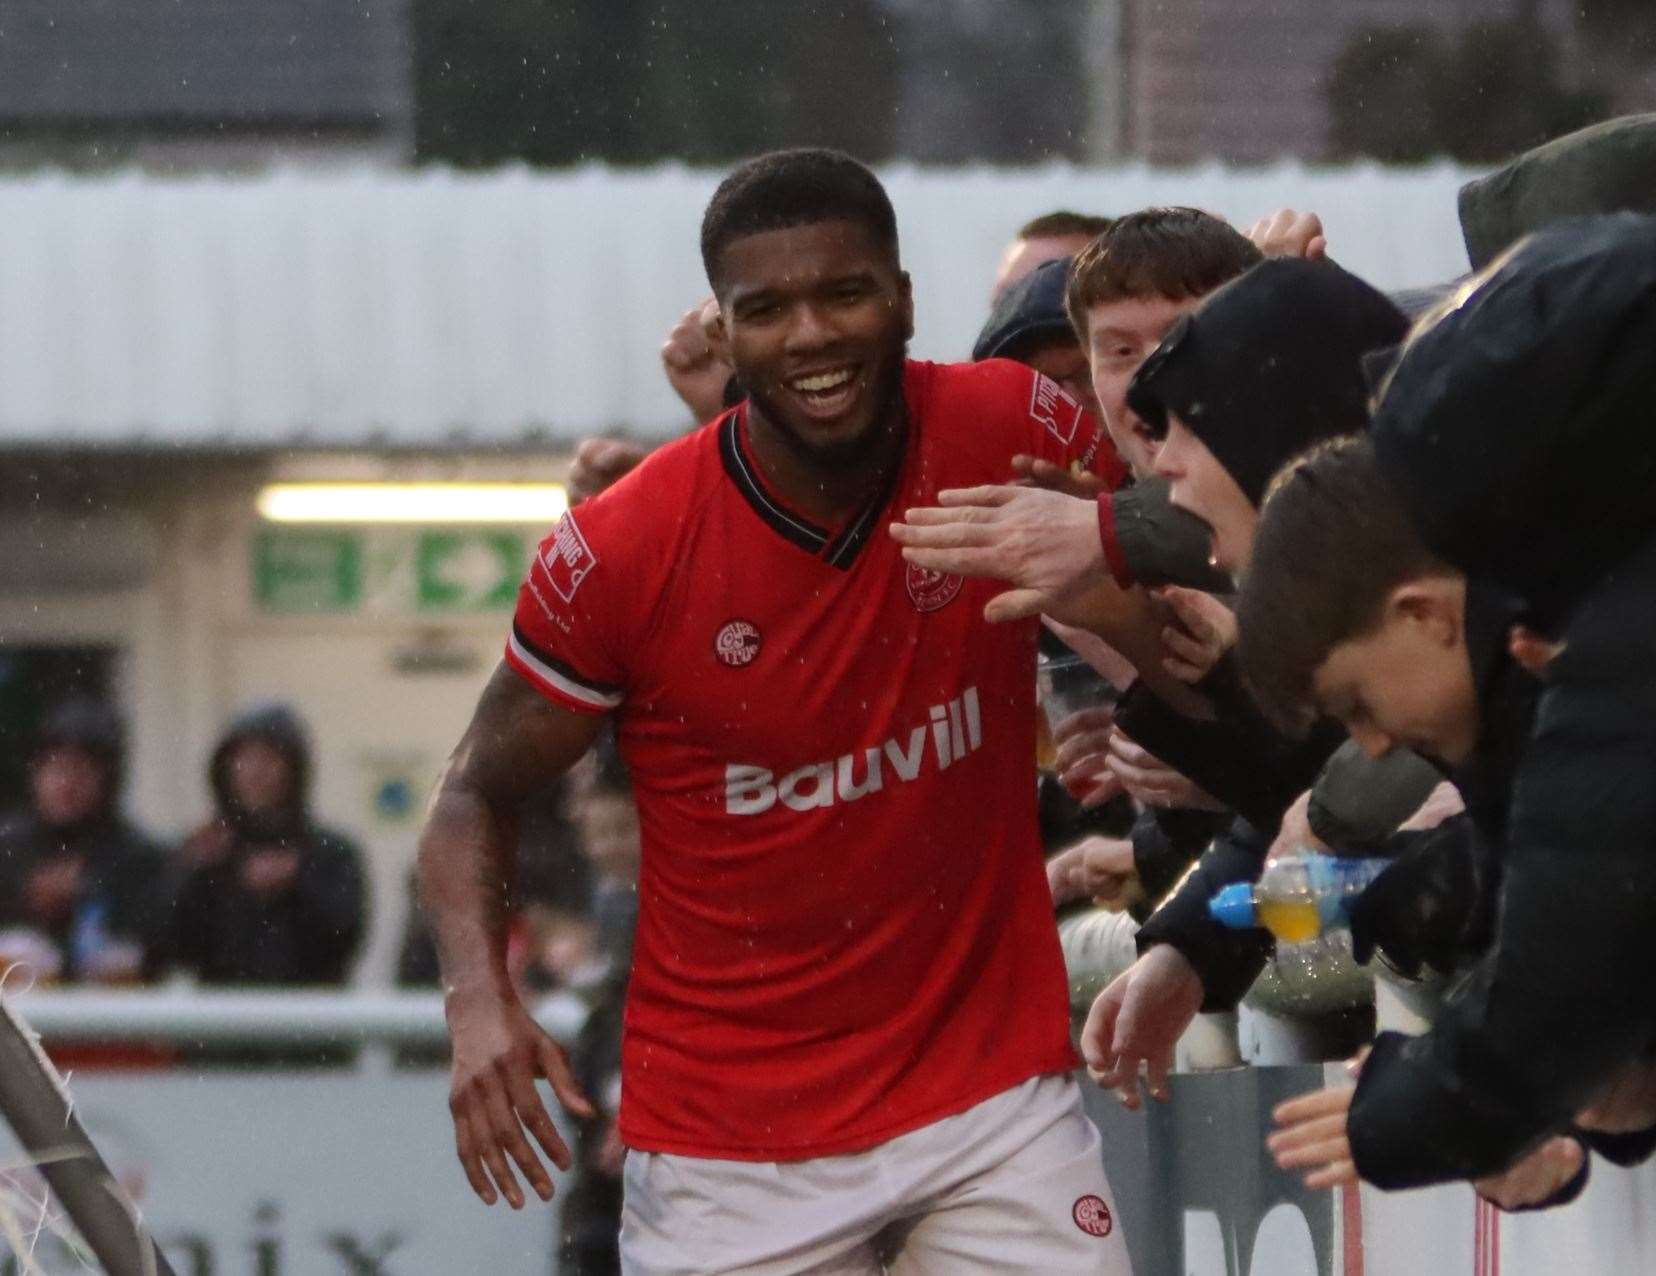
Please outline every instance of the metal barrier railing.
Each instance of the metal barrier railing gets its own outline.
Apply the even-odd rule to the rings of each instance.
[[[435,991],[237,990],[167,987],[127,990],[43,988],[7,993],[7,998],[48,1045],[63,1041],[131,1042],[136,1041],[199,1044],[396,1045],[443,1045],[448,1040],[441,993]],[[587,1016],[587,1005],[576,995],[560,991],[533,1002],[528,1009],[537,1022],[557,1040],[568,1042],[578,1033]]]

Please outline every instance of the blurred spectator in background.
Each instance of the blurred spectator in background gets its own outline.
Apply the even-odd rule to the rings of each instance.
[[[574,1276],[607,1276],[620,1270],[617,1240],[620,1227],[624,1147],[617,1126],[620,1100],[622,1019],[638,910],[637,884],[641,854],[641,835],[630,779],[611,735],[595,747],[590,781],[581,803],[579,818],[583,846],[594,873],[594,916],[604,973],[591,991],[592,1009],[572,1054],[577,1079],[598,1110],[597,1118],[581,1123],[576,1151],[576,1179],[563,1212],[564,1241],[559,1270]]]
[[[581,833],[568,811],[571,784],[560,778],[526,801],[517,816],[518,838],[517,869],[513,898],[517,911],[508,948],[508,968],[532,991],[548,991],[565,983],[567,975],[584,982],[600,957],[592,915],[593,873],[580,847]],[[404,987],[437,987],[440,979],[434,939],[414,894],[411,879],[407,918],[397,963],[397,984]],[[447,1059],[446,1042],[434,1057]]]
[[[1022,226],[1003,254],[991,292],[991,302],[997,301],[1008,288],[1047,261],[1073,256],[1109,227],[1113,221],[1109,217],[1057,209],[1037,217]]]
[[[207,984],[298,985],[343,984],[366,927],[366,898],[361,853],[345,836],[317,825],[308,808],[312,756],[304,725],[286,706],[268,704],[233,720],[213,753],[209,776],[217,811],[214,818],[184,843],[185,873],[173,917],[171,955]]]
[[[1030,366],[1059,384],[1101,424],[1103,417],[1092,384],[1087,352],[1072,326],[1064,303],[1072,258],[1068,256],[1047,260],[999,293],[972,350],[973,361],[1003,357]]]
[[[29,769],[30,805],[0,822],[0,969],[15,961],[30,968],[37,978],[70,982],[131,982],[154,973],[165,907],[163,851],[119,812],[125,756],[123,724],[106,704],[78,696],[62,703],[48,714],[35,743]]]

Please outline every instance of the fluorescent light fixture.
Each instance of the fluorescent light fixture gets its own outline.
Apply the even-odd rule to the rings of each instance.
[[[276,483],[265,487],[257,498],[258,513],[268,521],[290,523],[504,523],[546,525],[560,518],[569,505],[563,484],[492,482],[346,483],[342,482]]]

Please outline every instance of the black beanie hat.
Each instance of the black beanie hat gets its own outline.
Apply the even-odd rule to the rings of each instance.
[[[1361,359],[1369,351],[1397,344],[1407,330],[1407,319],[1382,293],[1332,262],[1282,258],[1264,261],[1211,295],[1195,313],[1180,321],[1136,373],[1126,395],[1130,408],[1151,428],[1163,432],[1172,413],[1206,445],[1256,507],[1261,503],[1270,480],[1283,464],[1315,442],[1364,429],[1367,421],[1367,388]]]
[[[1656,217],[1626,213],[1560,222],[1520,242],[1415,327],[1381,391],[1371,432],[1379,461],[1413,511],[1432,550],[1461,570],[1518,591],[1542,620],[1559,617],[1571,600],[1656,527]]]
[[[996,357],[1016,358],[1036,345],[1058,341],[1079,343],[1065,308],[1065,295],[1072,258],[1067,257],[1043,262],[1030,273],[1006,288],[996,301],[972,351],[973,362]]]

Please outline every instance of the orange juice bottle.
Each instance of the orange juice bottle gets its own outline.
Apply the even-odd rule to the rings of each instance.
[[[1345,858],[1316,853],[1299,853],[1270,860],[1257,883],[1234,883],[1219,890],[1209,904],[1210,915],[1227,926],[1237,928],[1264,927],[1283,943],[1303,943],[1349,924],[1349,905],[1390,862],[1384,859]]]

